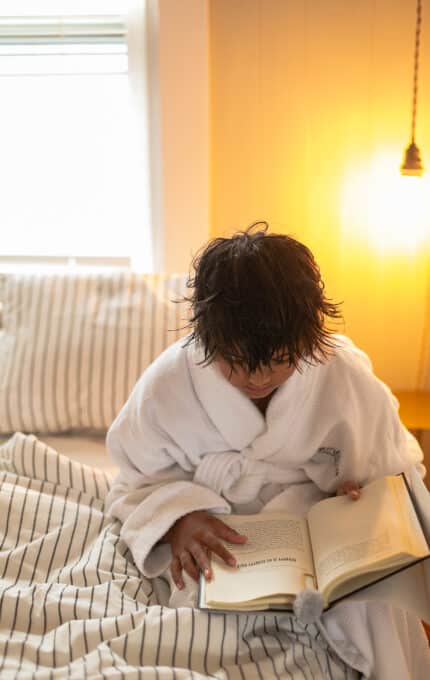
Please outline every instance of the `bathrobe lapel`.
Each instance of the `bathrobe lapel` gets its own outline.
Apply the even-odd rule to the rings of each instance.
[[[191,344],[188,348],[188,361],[191,378],[197,397],[206,413],[232,450],[240,451],[248,446],[265,431],[266,425],[264,417],[250,400],[228,382],[218,369],[215,363],[204,366],[200,363],[203,359],[203,354],[197,346]]]
[[[188,361],[191,378],[197,397],[206,413],[232,450],[241,451],[247,449],[247,457],[254,460],[265,460],[286,447],[286,429],[294,423],[311,390],[315,375],[305,363],[277,390],[269,404],[265,418],[249,398],[228,382],[214,363],[207,366],[200,365],[204,355],[198,347],[193,345],[188,348]],[[299,457],[304,456],[302,450]]]

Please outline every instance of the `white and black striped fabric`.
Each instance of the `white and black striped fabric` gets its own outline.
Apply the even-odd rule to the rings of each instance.
[[[0,540],[0,679],[7,680],[18,678],[51,680],[108,678],[170,680],[213,678],[224,680],[259,680],[289,678],[304,680],[318,680],[322,678],[350,680],[359,676],[346,667],[327,646],[316,626],[302,626],[290,616],[214,614],[188,608],[170,609],[157,601],[155,584],[141,576],[119,536],[119,525],[104,514],[102,501],[111,480],[102,472],[71,461],[49,448],[35,437],[18,433],[0,448]]]
[[[160,352],[185,333],[187,305],[174,303],[186,290],[186,275],[143,275],[126,271],[76,272],[63,271],[54,273],[33,273],[13,272],[0,275],[0,305],[2,309],[2,326],[0,330],[0,433],[26,432],[49,433],[76,431],[105,432],[122,406],[139,376]]]

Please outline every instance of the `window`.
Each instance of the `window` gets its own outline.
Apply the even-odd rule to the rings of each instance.
[[[0,233],[0,256],[59,258],[91,257],[128,262],[142,270],[151,271],[152,249],[149,226],[147,153],[138,128],[145,124],[140,112],[135,110],[129,86],[126,31],[125,0],[50,0],[40,1],[0,0],[0,97],[2,103],[0,117]]]

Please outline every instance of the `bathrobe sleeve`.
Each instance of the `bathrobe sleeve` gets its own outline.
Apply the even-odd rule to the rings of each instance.
[[[324,491],[334,492],[344,481],[351,480],[364,484],[383,476],[403,472],[407,474],[414,466],[422,477],[426,472],[422,464],[423,454],[416,439],[406,430],[399,417],[397,400],[388,387],[374,375],[369,357],[345,338],[345,345],[339,349],[335,358],[323,370],[325,374],[324,380],[315,388],[312,398],[318,406],[314,411],[319,414],[319,425],[314,426],[318,443],[314,454],[304,467],[306,474]]]
[[[171,559],[170,545],[158,542],[177,519],[193,511],[206,510],[218,513],[230,513],[230,504],[211,489],[193,482],[194,466],[190,452],[185,452],[159,422],[161,418],[165,423],[174,420],[187,422],[187,409],[193,409],[196,405],[183,403],[187,398],[186,383],[177,403],[163,386],[163,381],[176,380],[169,371],[164,371],[153,364],[142,377],[135,387],[129,399],[113,423],[107,435],[107,446],[111,456],[120,469],[107,498],[107,507],[110,514],[122,522],[121,537],[130,549],[136,564],[145,576],[152,577],[160,574],[169,566]]]

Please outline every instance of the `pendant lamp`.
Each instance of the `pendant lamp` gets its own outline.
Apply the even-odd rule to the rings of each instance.
[[[413,85],[412,111],[411,136],[410,142],[404,153],[404,158],[400,169],[402,175],[417,176],[421,176],[424,170],[419,149],[415,142],[415,131],[417,110],[418,88],[419,57],[420,39],[422,12],[422,4],[421,0],[417,0],[416,17],[415,45],[414,58]]]

